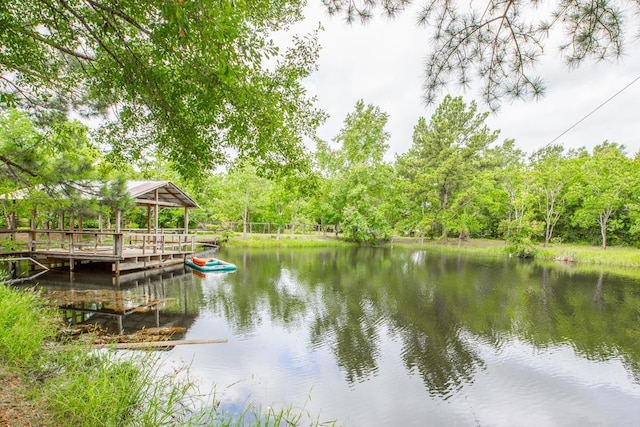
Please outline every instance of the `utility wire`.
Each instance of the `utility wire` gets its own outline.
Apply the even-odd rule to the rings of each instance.
[[[563,136],[569,132],[586,119],[612,100],[617,96],[639,80],[640,80],[640,75],[633,80],[613,95],[599,105],[590,112],[584,116],[559,135],[542,148],[546,148],[552,144]]]

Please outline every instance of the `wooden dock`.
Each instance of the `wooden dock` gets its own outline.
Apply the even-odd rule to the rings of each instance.
[[[170,234],[122,232],[40,230],[12,230],[0,232],[4,234],[5,248],[0,252],[3,257],[12,256],[28,256],[49,267],[67,266],[71,272],[83,264],[98,264],[109,266],[112,273],[118,274],[122,271],[156,268],[184,262],[185,258],[192,255],[196,248],[196,236],[188,234]]]

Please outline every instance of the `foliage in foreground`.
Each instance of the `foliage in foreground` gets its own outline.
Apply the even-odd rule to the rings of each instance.
[[[56,335],[56,325],[53,314],[46,306],[44,301],[33,291],[22,291],[18,292],[0,284],[0,362],[17,369],[32,369],[40,363],[44,355],[42,351],[42,345]]]
[[[240,416],[219,413],[214,395],[201,396],[193,383],[183,379],[180,375],[157,374],[161,368],[159,360],[149,357],[149,353],[117,353],[113,351],[94,352],[80,346],[73,346],[58,351],[46,348],[55,337],[59,325],[54,310],[48,308],[45,301],[33,290],[13,289],[0,282],[0,365],[9,366],[33,385],[30,398],[42,404],[42,410],[50,414],[52,423],[62,426],[175,426],[246,425],[265,426],[294,425],[320,425],[307,412],[291,408],[279,410],[260,411],[250,405]]]
[[[124,156],[129,161],[136,161],[155,151],[170,159],[184,176],[194,176],[226,161],[226,150],[232,149],[240,155],[257,159],[269,170],[305,167],[302,138],[311,134],[325,116],[314,108],[301,81],[314,70],[319,48],[315,33],[304,37],[291,37],[284,46],[275,45],[270,34],[300,20],[303,1],[291,0],[285,2],[259,1],[222,1],[215,0],[142,2],[135,0],[121,0],[117,2],[70,2],[62,0],[18,0],[10,3],[0,2],[2,54],[0,58],[0,108],[16,106],[25,111],[35,111],[44,124],[64,118],[69,111],[103,118],[95,135],[115,157]],[[0,163],[10,164],[5,158],[0,158]]]
[[[374,1],[368,0],[322,0],[329,13],[341,15],[349,22],[358,21],[367,22],[380,13],[392,17],[409,8],[409,4],[416,3],[417,22],[430,31],[429,54],[424,62],[425,72],[423,87],[425,100],[431,104],[441,91],[456,85],[466,90],[478,83],[483,100],[494,110],[498,109],[504,99],[537,99],[546,93],[546,82],[537,75],[536,65],[545,53],[556,51],[551,56],[573,68],[590,59],[598,61],[618,59],[625,51],[625,46],[634,40],[629,36],[637,32],[637,21],[633,18],[640,8],[637,2],[625,0],[613,2],[609,1],[587,2],[558,0],[545,3],[544,9],[538,2],[519,2],[496,0],[461,3],[444,0],[417,1],[397,0]]]

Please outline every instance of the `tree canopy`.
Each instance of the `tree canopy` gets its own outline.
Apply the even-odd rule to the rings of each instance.
[[[128,0],[17,0],[0,4],[0,40],[3,50],[0,60],[0,106],[17,106],[36,114],[43,123],[64,116],[69,109],[87,115],[101,113],[109,120],[97,134],[100,142],[110,147],[112,153],[133,161],[145,156],[150,149],[164,153],[183,176],[195,176],[224,162],[229,155],[254,158],[266,171],[304,167],[305,159],[301,137],[312,134],[323,117],[313,106],[300,81],[314,69],[318,53],[318,45],[314,34],[293,38],[290,48],[283,52],[272,40],[271,32],[285,28],[300,18],[301,1],[274,2],[269,0],[205,0],[201,1],[167,0],[152,2]]]
[[[488,0],[465,3],[448,0],[424,0],[419,2],[417,23],[431,30],[430,50],[425,65],[424,98],[429,103],[433,103],[440,92],[452,83],[466,88],[475,80],[480,80],[482,98],[493,110],[498,109],[504,98],[534,99],[545,93],[544,79],[535,74],[535,66],[544,53],[553,51],[552,45],[558,48],[560,59],[573,68],[588,59],[599,61],[618,58],[624,51],[625,41],[639,29],[635,15],[640,11],[640,3],[632,0],[620,1],[558,0],[546,6],[537,1]],[[392,17],[405,10],[412,2],[408,0],[321,0],[330,14],[343,16],[347,22],[366,21],[372,18],[377,10]]]

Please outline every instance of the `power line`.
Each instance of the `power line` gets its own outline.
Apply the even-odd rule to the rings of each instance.
[[[544,146],[543,149],[549,146],[566,134],[601,108],[640,79],[640,75],[633,80],[613,95],[599,105],[572,125],[567,129],[551,141]]]

